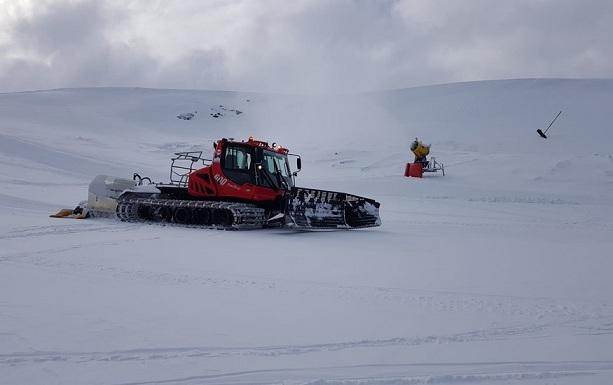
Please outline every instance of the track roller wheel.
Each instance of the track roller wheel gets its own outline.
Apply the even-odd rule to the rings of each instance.
[[[216,209],[214,212],[213,219],[213,223],[227,227],[231,226],[234,220],[234,219],[233,215],[231,211],[226,209]]]
[[[173,216],[173,212],[171,208],[169,207],[163,206],[158,209],[158,214],[164,222],[165,221],[169,222],[172,220]]]
[[[149,206],[143,205],[139,205],[137,209],[137,214],[139,218],[149,220],[153,218],[153,211],[151,207]]]
[[[200,225],[211,225],[212,223],[212,213],[211,209],[207,208],[200,208],[202,209],[198,209],[194,210],[192,217],[194,223]]]
[[[174,212],[173,217],[175,223],[184,224],[190,224],[192,220],[192,214],[190,209],[189,208],[181,207],[177,207]]]

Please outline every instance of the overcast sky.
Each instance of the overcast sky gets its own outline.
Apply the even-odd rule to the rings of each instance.
[[[294,92],[347,92],[396,88],[445,82],[505,78],[544,77],[613,77],[613,1],[609,0],[294,0],[187,0],[175,1],[153,0],[84,1],[70,0],[0,0],[0,91],[91,86],[130,86]]]

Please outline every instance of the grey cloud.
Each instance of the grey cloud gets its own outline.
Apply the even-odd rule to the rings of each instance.
[[[14,28],[14,38],[16,44],[38,50],[40,53],[47,54],[59,51],[66,53],[71,50],[78,50],[92,44],[103,44],[103,37],[101,33],[106,23],[106,17],[99,3],[93,1],[80,3],[48,3],[32,20],[26,19],[17,22]]]
[[[56,2],[48,3],[35,11],[33,17],[17,20],[12,26],[10,33],[12,38],[8,46],[3,50],[13,53],[0,59],[0,65],[3,70],[0,76],[0,83],[3,89],[24,89],[81,86],[95,86],[133,84],[147,84],[147,70],[157,64],[149,56],[146,49],[119,44],[111,45],[106,36],[107,29],[119,21],[121,14],[105,8],[98,2],[93,1],[81,2]]]
[[[513,2],[432,0],[395,0],[377,1],[355,0],[264,0],[257,2],[183,0],[181,4],[134,2],[124,8],[121,3],[89,1],[54,1],[38,9],[33,18],[14,21],[7,30],[12,42],[0,49],[0,91],[67,86],[112,85],[298,92],[348,92],[480,79],[531,77],[613,77],[613,46],[608,42],[613,33],[613,3],[605,0],[517,0]],[[173,38],[180,39],[182,51],[165,52],[157,43],[158,35],[144,33],[136,39],[112,39],[113,32],[119,27],[129,32],[137,16],[146,13],[148,26],[164,22],[173,30]],[[199,24],[209,27],[206,35],[199,36]],[[183,25],[186,19],[196,22]]]
[[[156,75],[157,79],[155,82],[155,87],[174,88],[189,88],[223,89],[227,89],[228,85],[227,81],[228,75],[225,65],[225,55],[223,50],[219,49],[196,49],[173,60],[168,64],[161,67]]]

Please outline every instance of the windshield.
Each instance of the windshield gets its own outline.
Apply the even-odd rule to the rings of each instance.
[[[291,177],[291,173],[289,167],[286,156],[276,153],[268,151],[264,151],[263,154],[262,165],[270,175],[277,175],[278,172],[289,187],[293,186],[293,181]]]
[[[289,178],[290,174],[285,156],[278,154],[273,153],[266,151],[264,154],[263,165],[271,174],[275,174],[277,171],[281,173],[281,176]]]

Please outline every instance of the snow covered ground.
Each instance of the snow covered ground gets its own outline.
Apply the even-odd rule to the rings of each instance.
[[[512,80],[453,84],[367,94],[312,97],[248,93],[137,89],[76,89],[0,94],[0,384],[294,384],[367,385],[441,383],[518,384],[613,384],[613,135],[608,114],[613,100],[613,80]],[[367,230],[307,233],[276,230],[235,232],[121,223],[113,220],[58,220],[47,215],[86,198],[88,182],[98,173],[130,177],[134,171],[167,181],[170,155],[179,150],[211,149],[211,140],[222,137],[246,138],[250,135],[280,143],[303,156],[300,186],[342,190],[372,197],[381,202],[382,227]],[[432,154],[445,164],[447,175],[412,180],[402,176],[409,154],[408,144],[416,136],[432,144]],[[559,109],[565,111],[544,141],[534,131],[545,126]],[[176,118],[187,111],[198,112],[190,121]],[[221,108],[243,112],[213,117]]]

